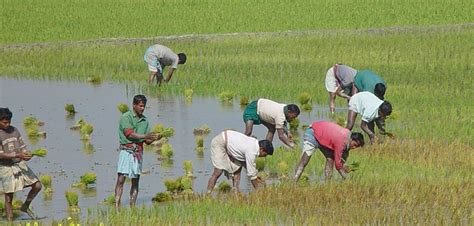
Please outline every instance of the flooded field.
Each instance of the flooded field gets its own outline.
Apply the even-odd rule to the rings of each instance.
[[[0,106],[9,107],[13,114],[12,125],[18,128],[29,145],[30,151],[42,147],[48,149],[49,153],[44,159],[36,157],[29,161],[30,166],[38,176],[45,174],[53,175],[53,197],[46,198],[42,191],[31,205],[38,216],[50,219],[61,219],[68,215],[67,204],[64,194],[66,190],[71,189],[71,185],[79,181],[81,175],[87,172],[97,172],[97,182],[94,187],[86,189],[72,189],[79,193],[79,206],[84,217],[87,208],[101,206],[103,200],[114,192],[116,173],[118,137],[117,130],[120,115],[116,104],[123,103],[130,104],[137,89],[117,84],[106,83],[96,86],[83,83],[48,81],[17,80],[0,77]],[[148,98],[147,108],[145,114],[152,126],[159,123],[175,129],[175,135],[168,141],[174,147],[175,154],[172,158],[172,164],[166,164],[158,159],[158,154],[152,149],[145,149],[144,164],[137,204],[151,205],[151,199],[157,192],[166,191],[163,183],[165,179],[175,178],[184,174],[182,163],[186,160],[192,161],[195,177],[193,188],[196,192],[204,192],[212,165],[209,158],[209,145],[212,138],[224,129],[234,129],[242,132],[244,128],[242,117],[242,109],[237,100],[230,104],[222,104],[217,97],[193,97],[192,102],[186,102],[183,96],[174,97],[170,96],[155,98],[156,95],[144,93]],[[46,123],[41,129],[47,132],[47,138],[32,143],[27,137],[21,120],[29,114]],[[89,144],[81,142],[79,132],[69,129],[81,117],[95,126]],[[211,133],[205,137],[204,143],[205,149],[203,157],[195,151],[195,138],[192,130],[204,124],[211,128]],[[313,106],[312,113],[304,112],[300,115],[301,125],[310,123],[311,121],[328,117],[327,107]],[[73,103],[78,113],[73,117],[68,117],[63,106],[68,103]],[[267,131],[263,126],[256,126],[253,133],[261,140]],[[241,184],[241,190],[247,193],[250,189],[250,183],[244,175]],[[128,205],[130,183],[124,187],[123,204]],[[18,192],[17,197],[23,201],[27,192]],[[276,135],[274,144],[277,148],[281,144]],[[219,180],[225,180],[224,176]]]

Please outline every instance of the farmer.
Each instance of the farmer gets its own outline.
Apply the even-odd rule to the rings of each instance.
[[[36,217],[29,207],[32,201],[42,188],[42,186],[37,177],[24,161],[28,161],[32,158],[32,154],[27,150],[27,146],[24,142],[17,128],[11,126],[11,119],[13,115],[11,111],[7,108],[0,108],[0,180],[1,184],[0,188],[0,192],[4,193],[5,199],[5,206],[7,219],[12,222],[13,216],[12,202],[14,193],[22,190],[26,187],[31,187],[25,201],[19,210],[28,214],[31,218],[36,219]]]
[[[218,178],[225,172],[226,176],[232,176],[233,186],[234,190],[238,191],[240,179],[240,173],[243,167],[245,167],[248,175],[254,188],[257,189],[259,184],[261,183],[261,179],[257,176],[256,161],[256,157],[265,157],[268,155],[272,155],[274,150],[271,142],[267,140],[258,140],[252,137],[247,136],[239,132],[229,130],[225,130],[212,139],[211,144],[211,160],[214,167],[214,170],[208,182],[207,192],[211,193],[215,185]]]
[[[292,149],[295,145],[292,139],[291,133],[289,133],[288,126],[288,122],[290,122],[294,119],[297,118],[300,113],[300,110],[297,105],[293,104],[289,104],[287,105],[278,103],[271,100],[261,98],[257,100],[250,103],[246,108],[243,115],[243,119],[245,123],[245,135],[250,136],[252,133],[253,125],[258,125],[263,124],[268,130],[266,137],[266,140],[273,141],[275,130],[278,132],[278,136],[281,141],[286,145]]]
[[[164,82],[170,81],[172,77],[174,72],[177,68],[178,64],[185,64],[186,60],[186,55],[183,53],[176,54],[169,48],[160,44],[156,44],[149,47],[146,51],[144,55],[144,59],[145,63],[147,63],[150,74],[148,81],[150,85],[157,76],[157,84],[161,85],[161,83],[163,80],[163,71],[166,66],[170,66],[168,73],[166,78],[164,78]]]
[[[344,165],[344,163],[349,155],[349,150],[364,146],[364,136],[360,133],[352,133],[347,129],[342,127],[335,123],[326,121],[317,121],[312,123],[310,127],[307,128],[305,132],[301,159],[294,176],[295,181],[297,182],[309,161],[315,149],[319,148],[325,157],[326,159],[326,163],[324,171],[324,179],[331,179],[334,164],[343,179],[347,179],[350,168]]]
[[[327,70],[325,81],[325,85],[326,89],[329,93],[329,106],[331,113],[335,113],[335,101],[336,95],[345,98],[349,100],[352,95],[352,90],[353,86],[354,78],[357,72],[358,71],[346,65],[340,64],[336,64]]]
[[[369,70],[364,70],[362,71],[358,71],[354,79],[353,94],[360,92],[367,91],[372,93],[376,95],[380,100],[384,100],[384,96],[386,91],[386,84],[384,80],[379,76],[373,72]]]
[[[370,92],[364,91],[353,95],[348,104],[349,108],[348,112],[346,129],[352,130],[357,114],[361,114],[361,118],[362,117],[360,126],[363,131],[368,135],[370,139],[370,143],[373,144],[375,140],[374,125],[374,120],[381,133],[379,134],[392,136],[392,134],[385,132],[385,118],[391,114],[392,110],[392,105],[387,101],[380,100],[379,98]]]
[[[136,202],[138,192],[140,175],[142,170],[143,154],[143,142],[150,144],[154,141],[160,139],[159,135],[150,132],[149,124],[146,117],[143,114],[147,100],[145,96],[141,95],[136,95],[133,99],[133,109],[123,114],[120,118],[118,133],[120,142],[119,151],[118,169],[117,171],[118,175],[115,190],[115,206],[119,208],[121,199],[125,177],[131,178],[132,185],[130,191],[130,206],[134,206]]]

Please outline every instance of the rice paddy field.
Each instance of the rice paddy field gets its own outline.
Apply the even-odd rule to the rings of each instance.
[[[82,112],[91,117],[96,126],[92,139],[98,157],[107,159],[101,152],[114,142],[117,128],[101,121],[102,114],[93,117],[97,100],[108,103],[99,112],[118,112],[113,107],[139,93],[144,93],[153,101],[149,112],[152,121],[172,127],[186,139],[170,138],[177,154],[172,167],[151,169],[153,177],[143,177],[145,191],[139,207],[117,210],[94,203],[84,195],[80,195],[88,204],[79,215],[67,211],[47,213],[47,220],[38,220],[38,224],[134,225],[195,224],[199,225],[246,224],[258,225],[373,224],[472,225],[474,220],[474,147],[474,107],[473,66],[474,20],[471,1],[284,1],[273,0],[247,1],[184,0],[138,1],[59,1],[53,0],[20,2],[4,0],[0,10],[2,18],[0,40],[0,105],[17,111],[16,127],[21,127],[22,116],[45,114],[46,126],[58,120],[67,125],[78,119],[48,119],[48,111],[61,111],[65,101],[83,103]],[[211,125],[212,135],[225,128],[243,129],[239,99],[264,97],[287,103],[298,103],[298,97],[303,91],[311,94],[313,110],[302,113],[300,126],[319,119],[338,121],[346,116],[346,102],[338,98],[336,118],[327,115],[328,95],[324,87],[324,77],[328,68],[335,63],[343,63],[358,69],[370,69],[383,77],[388,85],[386,99],[392,103],[394,111],[387,123],[388,130],[396,135],[396,139],[383,139],[382,143],[351,151],[349,162],[359,162],[361,167],[345,182],[337,176],[324,184],[320,179],[324,165],[323,155],[316,153],[305,170],[305,179],[296,184],[291,179],[300,157],[300,150],[292,152],[279,148],[273,156],[266,158],[261,174],[266,175],[267,187],[255,191],[251,190],[246,180],[242,194],[202,195],[213,165],[196,157],[193,134],[182,134],[204,123]],[[147,47],[157,42],[188,55],[187,63],[180,66],[169,84],[158,87],[146,85],[147,69],[142,57]],[[182,174],[181,163],[186,153],[191,153],[197,176],[193,188],[195,194],[154,205],[149,198],[156,193],[164,191],[163,181]],[[5,92],[29,83],[36,84],[48,93],[55,85],[63,88],[80,87],[74,95],[67,92],[45,96],[39,88],[20,89],[19,93],[38,92],[37,97],[50,98],[41,108],[28,107],[14,101],[23,99],[13,92]],[[171,100],[184,99],[185,91],[192,89],[194,108],[184,104],[173,117],[158,117]],[[45,138],[51,153],[40,162],[32,162],[34,171],[41,171],[55,148],[64,146],[59,135],[54,141]],[[183,112],[211,112],[209,117],[201,116],[199,123],[186,127],[182,122]],[[81,99],[80,92],[91,92],[106,87],[114,96]],[[99,169],[89,153],[74,153],[86,169]],[[220,106],[218,95],[224,92],[232,93],[234,98],[231,107]],[[99,175],[97,189],[102,196],[113,189],[111,183],[101,184],[105,175]],[[107,155],[112,165],[104,171],[115,177],[113,169],[117,156]],[[37,210],[44,204],[39,196],[32,204]],[[204,147],[209,147],[211,135],[203,139]],[[68,206],[61,191],[62,200],[54,205]],[[86,82],[92,78],[103,81],[95,85]],[[209,150],[205,148],[202,158],[209,159]],[[24,225],[35,221],[21,220],[18,224]],[[155,158],[150,166],[164,162]],[[126,183],[124,197],[128,197],[128,187]],[[273,145],[282,146],[276,137]],[[145,182],[156,180],[159,186]],[[262,129],[256,136],[265,136]],[[150,158],[159,154],[147,153]],[[54,163],[47,170],[54,171]]]

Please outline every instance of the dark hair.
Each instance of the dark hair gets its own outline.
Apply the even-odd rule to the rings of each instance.
[[[0,108],[0,120],[11,120],[11,119],[13,115],[11,111],[7,108]]]
[[[386,86],[382,83],[377,83],[374,88],[374,93],[379,99],[384,100],[384,96],[386,91]]]
[[[179,60],[179,64],[185,64],[187,57],[185,54],[186,53],[179,53],[178,56]]]
[[[360,147],[363,147],[365,143],[363,134],[359,132],[353,132],[351,135],[351,140],[357,141]]]
[[[295,113],[298,115],[300,114],[300,110],[298,106],[294,104],[288,104],[287,107],[288,111],[292,111],[290,112]]]
[[[271,142],[267,140],[260,140],[259,142],[259,146],[264,149],[264,150],[268,155],[272,155],[274,150],[273,146]]]
[[[140,103],[141,102],[146,105],[147,101],[146,97],[143,95],[137,95],[135,96],[134,96],[133,100],[133,104],[136,105]]]
[[[390,115],[392,112],[392,106],[389,101],[385,101],[380,105],[379,110],[381,112],[386,116]]]

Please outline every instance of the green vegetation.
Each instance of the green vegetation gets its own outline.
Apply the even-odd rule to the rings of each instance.
[[[75,111],[75,108],[73,104],[66,104],[64,108],[65,108],[65,110],[68,114],[72,115],[78,112]]]
[[[54,0],[18,2],[13,0],[4,0],[0,9],[0,13],[4,19],[0,36],[0,43],[17,43],[51,41],[83,40],[101,38],[126,37],[130,38],[153,37],[159,35],[196,34],[301,30],[366,28],[411,25],[457,24],[472,20],[471,2],[463,0],[443,1],[437,0],[428,2],[399,0],[393,1],[373,1],[365,0],[359,1],[341,0],[336,2],[328,0],[320,1],[306,0],[300,1],[280,0],[257,1],[205,0],[198,1],[186,0],[164,0],[158,1],[144,0],[138,5],[132,1],[118,1],[109,0],[79,1],[71,2]],[[103,75],[99,73],[90,73],[90,75]],[[158,11],[160,19],[155,19]],[[103,8],[109,11],[104,13]]]
[[[193,173],[193,166],[192,161],[187,160],[183,162],[183,168],[185,172],[185,176],[189,177],[193,177],[194,176]]]
[[[51,193],[53,192],[52,183],[52,177],[49,175],[41,175],[39,179],[44,188],[44,193]]]
[[[96,182],[97,177],[96,173],[89,172],[87,173],[86,173],[80,177],[80,183],[86,186],[90,185],[91,184],[95,184]]]
[[[232,102],[233,98],[234,98],[235,94],[236,93],[228,91],[224,91],[219,94],[219,99],[223,102]]]
[[[170,193],[168,192],[158,192],[152,199],[153,202],[167,202],[172,201],[172,197]]]
[[[460,139],[466,142],[473,142],[470,130],[473,124],[471,114],[474,105],[466,104],[465,98],[474,94],[469,81],[471,75],[473,58],[469,47],[474,42],[472,26],[446,28],[448,29],[390,30],[379,32],[359,32],[355,31],[278,36],[260,36],[250,39],[246,37],[230,37],[226,39],[209,39],[196,45],[196,41],[167,41],[163,44],[185,50],[190,55],[195,57],[194,63],[181,66],[171,85],[159,87],[148,87],[143,76],[146,71],[145,63],[136,59],[151,43],[140,43],[116,45],[107,44],[75,45],[68,46],[52,45],[47,47],[17,48],[0,49],[0,75],[5,76],[73,80],[80,81],[94,73],[103,75],[104,80],[122,82],[133,82],[151,90],[160,89],[160,93],[180,94],[191,85],[195,95],[218,95],[223,89],[240,95],[244,94],[252,98],[264,96],[279,101],[297,100],[298,90],[303,90],[311,94],[313,103],[327,107],[327,93],[324,88],[324,74],[328,67],[336,62],[342,62],[359,69],[369,68],[382,76],[389,84],[386,99],[392,102],[398,118],[388,122],[388,129],[402,138],[421,138],[442,137],[438,131],[444,131],[442,139],[449,141]],[[443,83],[436,84],[436,92],[433,92],[433,76]],[[346,105],[346,101],[339,97],[336,103],[340,106]],[[273,80],[262,90],[262,84],[267,84],[269,76]],[[456,79],[451,79],[453,70],[457,72]],[[75,61],[71,62],[68,55],[75,55]],[[290,74],[294,82],[288,83],[287,79]],[[403,122],[410,122],[410,127],[406,127]],[[456,120],[452,120],[451,115],[456,115]],[[438,107],[432,108],[435,103]]]
[[[156,133],[162,136],[162,138],[168,138],[174,136],[175,133],[174,128],[170,127],[164,127],[164,125],[162,124],[158,124],[154,126],[152,130],[153,133]]]
[[[208,125],[205,124],[200,127],[196,128],[193,129],[193,134],[196,136],[204,136],[210,133],[211,131],[211,130]]]
[[[82,124],[80,128],[81,138],[83,140],[89,140],[90,138],[90,136],[94,129],[93,125],[88,123],[83,123],[85,124]]]
[[[37,149],[31,152],[32,156],[44,157],[46,156],[48,152],[47,149],[43,148],[38,148],[40,149]]]
[[[78,206],[79,199],[77,193],[73,191],[66,191],[65,194],[66,199],[68,204],[69,210],[69,211],[74,212],[80,212],[80,208]]]
[[[174,155],[174,151],[171,145],[172,144],[166,143],[161,146],[161,156],[167,159],[169,159]]]
[[[232,188],[230,184],[225,180],[221,180],[221,182],[219,182],[218,187],[218,191],[221,193],[225,193],[230,192],[231,188]]]
[[[117,106],[118,109],[122,114],[130,110],[129,109],[129,108],[127,104],[123,103],[119,103]]]

